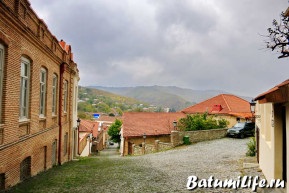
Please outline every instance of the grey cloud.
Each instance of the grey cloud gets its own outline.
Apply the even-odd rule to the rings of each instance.
[[[254,1],[244,0],[240,1],[222,0],[217,1],[213,0],[206,1],[200,0],[168,0],[164,1],[146,0],[141,1],[129,0],[118,1],[110,0],[65,1],[61,0],[54,1],[30,0],[32,6],[38,15],[43,18],[52,33],[59,39],[63,39],[70,44],[80,71],[81,85],[123,86],[146,85],[172,85],[197,89],[217,89],[244,95],[254,96],[270,88],[288,78],[289,65],[287,59],[277,60],[277,54],[264,49],[263,37],[258,34],[265,34],[273,19],[278,17],[281,11],[285,10],[289,4],[285,1],[277,0],[258,0]]]

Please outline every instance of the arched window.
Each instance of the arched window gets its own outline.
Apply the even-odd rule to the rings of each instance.
[[[52,115],[56,115],[57,113],[57,91],[58,79],[56,74],[53,74],[52,90]]]
[[[45,117],[46,103],[46,92],[47,80],[46,82],[47,73],[46,69],[42,68],[41,67],[40,74],[40,110],[39,115],[40,113],[40,117]]]
[[[31,66],[30,60],[24,57],[22,57],[21,60],[21,76],[20,95],[20,120],[23,120],[28,119],[29,103],[29,97],[30,83],[29,85],[30,79],[30,64]]]
[[[67,106],[68,100],[67,102],[68,98],[68,81],[65,80],[64,83],[64,88],[63,92],[64,96],[64,111],[66,114],[67,110]]]

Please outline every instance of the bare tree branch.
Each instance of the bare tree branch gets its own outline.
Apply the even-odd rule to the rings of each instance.
[[[275,18],[272,23],[273,27],[267,29],[269,35],[264,37],[268,37],[268,40],[264,42],[267,44],[267,48],[269,48],[273,51],[276,50],[276,51],[281,53],[283,55],[281,55],[277,58],[281,58],[288,57],[289,55],[289,18],[285,16],[284,12],[283,11],[280,15],[280,20],[279,24]]]

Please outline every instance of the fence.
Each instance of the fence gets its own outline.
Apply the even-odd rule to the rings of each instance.
[[[169,143],[160,142],[159,140],[155,140],[154,144],[148,144],[142,143],[142,145],[140,146],[134,144],[132,147],[132,155],[141,155],[156,152],[162,151],[166,150],[171,149],[179,145],[181,145],[185,142],[183,140],[184,136],[188,136],[189,138],[189,142],[191,143],[195,143],[197,142],[210,140],[217,139],[225,137],[227,132],[227,128],[223,129],[216,129],[208,130],[188,131],[172,131],[171,134],[171,142]]]

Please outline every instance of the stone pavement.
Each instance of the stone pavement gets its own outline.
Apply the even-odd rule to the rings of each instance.
[[[243,175],[244,176],[250,176],[254,177],[255,176],[259,176],[259,179],[266,179],[262,171],[259,167],[259,165],[257,162],[257,161],[256,157],[246,157],[242,159],[241,158],[241,163],[243,163],[243,166],[241,172]],[[285,193],[286,191],[285,189],[277,188],[257,188],[257,193]]]

